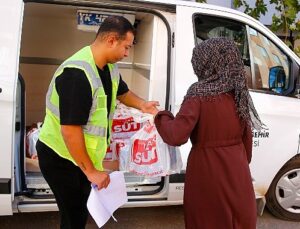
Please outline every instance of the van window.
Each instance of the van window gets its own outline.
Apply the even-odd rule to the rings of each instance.
[[[289,80],[290,76],[290,61],[286,55],[269,39],[253,28],[249,28],[249,45],[252,55],[251,59],[253,63],[252,63],[254,75],[252,81],[252,88],[258,90],[271,91],[275,93],[280,94],[285,91],[288,87]]]
[[[248,81],[248,85],[251,89],[252,85],[250,62],[250,58],[248,45],[246,28],[244,24],[231,20],[218,17],[209,16],[203,15],[194,15],[194,25],[195,39],[195,43],[198,44],[205,40],[210,38],[221,37],[225,37],[234,40],[238,47],[241,53],[245,67],[245,71],[247,76]]]

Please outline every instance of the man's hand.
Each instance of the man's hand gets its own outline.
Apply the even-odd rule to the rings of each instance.
[[[159,106],[159,102],[157,101],[143,101],[145,100],[141,98],[134,94],[133,92],[129,91],[128,92],[122,95],[117,97],[119,101],[127,106],[135,108],[140,110],[145,113],[148,113],[154,115],[158,112],[157,106]]]
[[[78,125],[61,125],[61,132],[67,147],[72,157],[91,183],[97,186],[99,190],[102,188],[106,188],[110,182],[109,175],[105,172],[100,171],[96,170],[88,154],[86,149],[84,137],[82,127]]]
[[[159,106],[159,102],[157,101],[144,101],[140,106],[141,111],[145,113],[150,113],[148,114],[156,115],[159,110],[158,111],[157,106]]]
[[[103,171],[99,171],[95,169],[91,172],[87,174],[87,177],[90,182],[95,185],[97,185],[98,190],[102,189],[103,188],[107,188],[110,182],[110,178],[108,174],[107,173]]]

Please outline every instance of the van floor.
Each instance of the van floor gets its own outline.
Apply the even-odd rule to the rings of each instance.
[[[49,189],[49,185],[48,184],[44,178],[41,172],[27,172],[26,175],[26,180],[27,188],[30,189]]]
[[[130,173],[125,173],[125,180],[128,192],[145,192],[153,191],[159,188],[159,183],[162,179],[158,177],[154,178],[147,178]],[[46,196],[52,195],[52,192],[48,184],[44,178],[41,172],[26,172],[26,179],[27,189],[34,190],[34,194],[39,195],[48,195]]]

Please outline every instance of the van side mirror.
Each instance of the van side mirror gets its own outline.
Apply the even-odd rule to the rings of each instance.
[[[274,66],[269,69],[269,89],[278,93],[284,92],[283,91],[285,87],[286,81],[286,77],[284,69],[282,66]]]

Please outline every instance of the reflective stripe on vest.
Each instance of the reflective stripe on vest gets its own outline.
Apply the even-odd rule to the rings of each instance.
[[[118,73],[119,74],[118,68],[115,64],[115,66],[110,73],[111,75],[111,77],[112,81],[116,79],[119,81]],[[97,101],[95,100],[93,100],[93,103],[91,109],[91,113],[94,112],[97,107]],[[100,78],[100,84],[101,84],[100,86],[102,87],[103,86]],[[110,112],[110,116],[112,115],[113,117],[113,112]],[[95,78],[98,80],[99,78]],[[95,88],[97,88],[96,86]]]
[[[55,87],[55,79],[62,73],[65,68],[73,68],[83,70],[90,85],[92,96],[92,105],[90,110],[87,125],[82,126],[85,144],[87,152],[96,169],[103,171],[102,162],[109,144],[109,138],[112,124],[112,119],[116,104],[116,99],[120,76],[116,65],[108,64],[109,69],[112,81],[112,102],[110,108],[107,108],[106,103],[107,103],[104,89],[96,65],[94,61],[92,52],[89,46],[86,46],[73,55],[60,66],[55,73],[48,89],[46,103],[46,114],[43,126],[40,132],[40,140],[62,157],[71,161],[76,164],[75,160],[72,157],[64,141],[61,131],[59,108],[59,96]],[[107,112],[111,113],[107,119]]]
[[[94,89],[95,88],[103,87],[101,79],[99,79],[95,73],[92,68],[87,62],[83,61],[67,61],[63,64],[56,70],[55,75],[57,75],[57,73],[61,71],[67,66],[73,65],[81,67],[87,71],[87,72],[91,77],[91,81]],[[46,106],[52,113],[58,117],[60,117],[59,110],[59,108],[52,103],[51,102],[51,97],[53,90],[53,85],[55,81],[54,77],[51,82],[50,87],[47,93],[46,98]],[[106,128],[97,126],[89,125],[84,125],[83,128],[84,133],[105,137],[107,130]],[[91,112],[92,114],[95,110],[97,105],[97,100],[93,100],[93,103],[90,114]],[[116,76],[114,75],[113,74],[112,78]],[[91,118],[92,117],[89,117],[89,122]],[[115,74],[117,70],[113,72]]]

